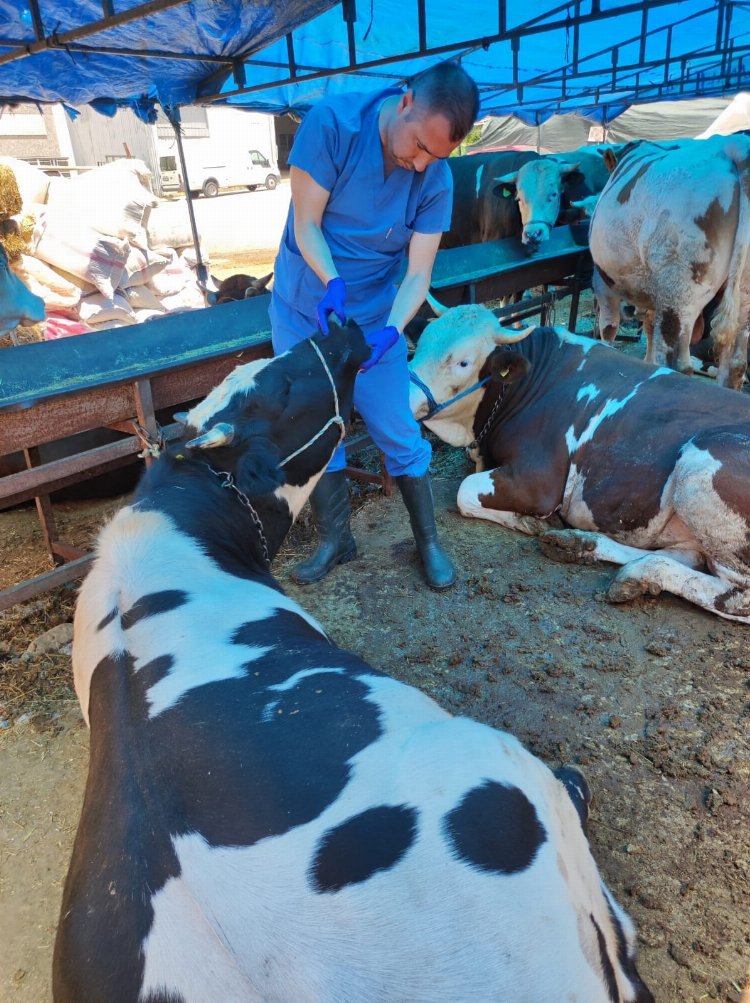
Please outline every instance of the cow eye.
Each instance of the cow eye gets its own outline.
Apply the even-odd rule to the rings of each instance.
[[[469,365],[469,361],[464,359],[459,362],[459,367],[462,368],[467,368]]]

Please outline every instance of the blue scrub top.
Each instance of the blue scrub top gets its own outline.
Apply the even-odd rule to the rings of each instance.
[[[445,161],[435,161],[421,173],[396,166],[386,179],[377,118],[384,99],[402,90],[391,88],[378,93],[354,94],[332,98],[313,107],[298,128],[288,163],[308,173],[331,195],[322,218],[322,231],[339,272],[347,286],[347,314],[365,328],[383,326],[393,303],[408,243],[413,233],[439,233],[450,228],[452,204],[452,176]],[[273,293],[291,307],[311,319],[316,317],[316,308],[326,288],[303,259],[294,237],[294,207],[291,203],[275,266]]]

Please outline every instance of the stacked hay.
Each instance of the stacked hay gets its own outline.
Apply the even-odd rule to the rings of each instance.
[[[30,289],[44,300],[47,312],[46,339],[138,323],[171,311],[201,308],[206,304],[198,286],[189,220],[185,203],[160,203],[151,191],[151,172],[141,160],[125,159],[114,161],[73,178],[50,178],[26,163],[0,157],[0,218],[7,209],[7,237],[0,220],[0,238],[5,244],[14,269]]]

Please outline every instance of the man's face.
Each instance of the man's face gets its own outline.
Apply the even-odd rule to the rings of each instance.
[[[460,141],[452,141],[450,137],[451,128],[447,118],[439,113],[429,114],[415,102],[411,91],[407,91],[400,100],[385,137],[386,153],[397,165],[408,170],[424,171],[427,166],[436,160],[447,158],[458,145]]]

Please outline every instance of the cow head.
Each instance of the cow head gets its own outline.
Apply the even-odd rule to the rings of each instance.
[[[518,353],[509,352],[503,347],[523,339],[531,333],[533,327],[522,330],[504,328],[492,312],[484,305],[467,305],[446,310],[424,330],[409,368],[431,392],[438,405],[457,399],[431,417],[427,394],[414,382],[410,390],[410,404],[414,416],[452,446],[467,446],[474,439],[473,426],[476,413],[484,394],[484,379],[512,382],[525,372],[528,364]]]
[[[358,325],[350,320],[345,327],[332,322],[329,336],[319,334],[296,345],[292,350],[271,360],[263,359],[238,367],[199,404],[184,416],[189,438],[180,447],[194,457],[205,459],[214,470],[231,472],[237,490],[254,499],[267,494],[285,502],[294,519],[344,436],[344,422],[350,418],[355,376],[370,350]]]
[[[531,249],[536,249],[540,243],[548,239],[560,212],[563,177],[579,169],[579,164],[547,157],[525,163],[520,169],[495,179],[496,185],[493,192],[500,197],[509,197],[514,193],[519,206],[523,225],[522,242]]]
[[[12,331],[20,324],[34,324],[45,319],[45,305],[42,299],[30,291],[18,276],[11,270],[5,248],[0,242],[0,336]]]
[[[267,291],[267,287],[273,276],[273,272],[260,278],[240,273],[232,275],[221,281],[215,295],[215,301],[217,305],[227,302],[251,298],[262,294]]]

